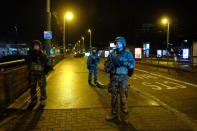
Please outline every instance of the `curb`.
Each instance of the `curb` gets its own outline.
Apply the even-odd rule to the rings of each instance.
[[[137,92],[138,92],[146,97],[147,97],[155,101],[161,105],[163,107],[174,114],[179,118],[186,123],[195,131],[197,131],[197,123],[190,117],[183,113],[179,111],[174,108],[171,107],[154,96],[153,96],[148,93],[146,93],[140,90],[140,89],[132,88]]]

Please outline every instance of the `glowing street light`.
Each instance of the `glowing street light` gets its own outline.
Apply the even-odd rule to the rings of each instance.
[[[164,24],[165,24],[169,21],[167,19],[163,19],[162,22]]]
[[[66,18],[67,20],[71,20],[73,17],[72,13],[68,12],[67,14],[66,12]]]
[[[88,31],[90,34],[90,51],[92,47],[91,46],[91,29],[88,29]]]

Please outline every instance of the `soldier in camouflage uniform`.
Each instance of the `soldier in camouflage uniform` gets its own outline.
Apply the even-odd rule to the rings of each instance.
[[[121,115],[122,121],[126,124],[128,124],[128,104],[127,102],[129,89],[128,84],[128,77],[132,75],[134,67],[135,67],[135,60],[131,52],[125,49],[126,45],[126,41],[124,37],[116,37],[115,41],[116,47],[115,53],[116,54],[112,55],[111,62],[112,63],[111,66],[112,73],[111,74],[111,104],[112,108],[111,111],[111,115],[106,117],[106,120],[112,120],[117,118],[118,116],[118,91],[120,94],[120,103]]]
[[[98,85],[97,76],[97,66],[100,62],[100,59],[97,53],[96,48],[92,48],[92,53],[88,58],[87,63],[87,67],[89,70],[88,82],[91,86],[94,84],[91,83],[92,79],[92,74],[94,70],[94,82],[97,86]]]
[[[41,94],[40,102],[41,100],[41,105],[43,106],[45,105],[46,95],[46,78],[45,76],[49,71],[48,59],[46,55],[41,51],[42,46],[41,42],[38,40],[34,40],[32,43],[32,49],[29,50],[27,57],[27,61],[29,72],[29,83],[31,91],[31,106],[35,106],[37,102],[37,94],[36,90],[37,84],[37,82],[40,88]]]

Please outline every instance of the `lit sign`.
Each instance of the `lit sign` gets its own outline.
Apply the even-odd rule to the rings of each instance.
[[[150,48],[150,44],[146,44],[146,50],[149,50]]]
[[[146,50],[146,57],[149,57],[149,50]]]
[[[162,57],[162,50],[157,50],[157,57]]]
[[[110,43],[110,47],[113,47],[111,48],[115,47],[115,44],[114,43]]]
[[[50,54],[54,55],[52,54],[54,54],[54,50],[52,48],[50,51]]]
[[[142,55],[142,48],[135,48],[135,59],[141,59]]]
[[[183,41],[187,43],[187,40],[185,40]]]
[[[109,51],[105,51],[105,57],[108,57],[109,55]]]
[[[98,56],[101,56],[102,52],[102,50],[99,50],[98,52]]]
[[[44,39],[52,39],[52,32],[50,31],[44,31]]]
[[[183,49],[183,57],[184,59],[188,59],[189,57],[189,49]]]
[[[167,55],[167,50],[163,50],[163,56]]]
[[[143,50],[149,50],[150,48],[150,44],[143,44]]]
[[[86,55],[85,56],[87,57],[91,54],[88,52],[84,54]]]
[[[110,54],[111,53],[115,50],[110,50]]]

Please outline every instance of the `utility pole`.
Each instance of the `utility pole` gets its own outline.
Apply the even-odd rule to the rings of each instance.
[[[85,46],[84,41],[84,37],[82,35],[83,45],[83,51],[85,51]]]
[[[65,57],[65,49],[66,51],[65,46],[65,17],[64,15],[63,26],[63,54]]]
[[[91,44],[91,29],[88,29],[88,31],[90,34],[90,51],[92,47]]]
[[[50,0],[46,0],[46,31],[51,31],[51,19],[50,4]],[[50,48],[51,44],[51,39],[46,39],[46,50],[47,56],[50,56],[50,52],[51,46]]]

